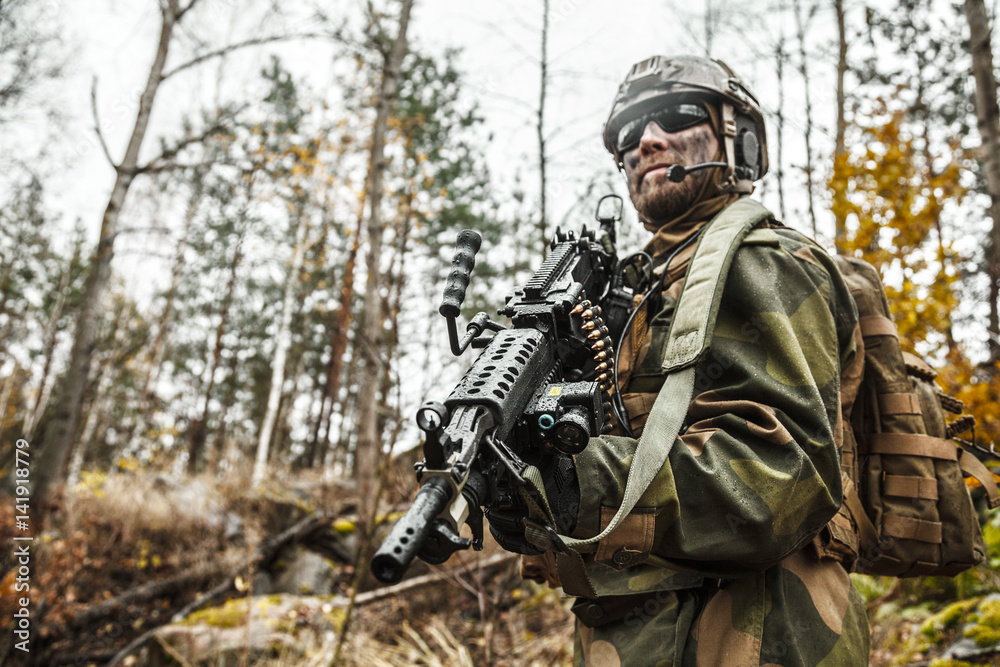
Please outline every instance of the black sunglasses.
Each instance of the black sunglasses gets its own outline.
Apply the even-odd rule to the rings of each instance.
[[[708,111],[702,106],[694,103],[682,103],[659,108],[628,121],[618,130],[614,146],[619,156],[632,149],[638,145],[644,130],[649,122],[654,122],[666,132],[676,132],[696,125],[709,119]]]

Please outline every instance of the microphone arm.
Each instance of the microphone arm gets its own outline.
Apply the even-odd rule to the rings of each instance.
[[[685,179],[688,173],[714,167],[729,167],[728,163],[724,162],[706,162],[686,167],[679,164],[671,165],[667,170],[667,177],[670,181],[679,183]]]

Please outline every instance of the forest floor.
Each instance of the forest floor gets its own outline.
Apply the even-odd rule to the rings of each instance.
[[[69,489],[33,545],[28,592],[18,587],[18,568],[10,548],[0,554],[0,664],[59,665],[196,665],[332,665],[336,653],[340,665],[379,667],[414,665],[554,666],[572,664],[573,620],[568,601],[557,592],[519,577],[519,560],[499,549],[488,537],[485,551],[459,553],[443,566],[415,565],[410,577],[394,587],[384,587],[368,575],[356,578],[354,556],[358,543],[350,486],[304,473],[253,491],[235,477],[222,481],[203,476],[176,483],[165,474],[125,471],[114,475],[88,474],[77,488]],[[856,576],[855,582],[867,601],[872,630],[871,665],[953,666],[1000,663],[1000,519],[993,515],[984,527],[991,562],[956,577],[902,580]],[[13,614],[25,593],[30,597],[30,652],[21,651]],[[0,497],[0,534],[5,544],[13,544],[14,500]],[[408,482],[402,475],[388,496],[404,507]],[[359,579],[358,595],[350,612],[350,594]]]

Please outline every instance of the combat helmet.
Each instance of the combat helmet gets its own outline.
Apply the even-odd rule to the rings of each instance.
[[[729,168],[722,188],[735,191],[750,191],[753,182],[764,175],[768,168],[765,126],[759,102],[743,81],[723,61],[694,56],[652,56],[634,65],[619,88],[603,134],[604,145],[622,167],[622,154],[618,149],[620,136],[645,115],[666,105],[687,102],[708,102],[718,109],[720,116],[720,134]]]

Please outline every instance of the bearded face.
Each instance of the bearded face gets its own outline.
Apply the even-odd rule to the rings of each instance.
[[[675,132],[667,132],[654,122],[647,123],[638,145],[622,156],[631,199],[643,220],[655,224],[663,224],[678,217],[694,205],[708,175],[707,170],[692,172],[683,181],[676,183],[667,179],[667,169],[674,164],[689,166],[715,160],[719,150],[719,144],[710,123],[706,122]]]

